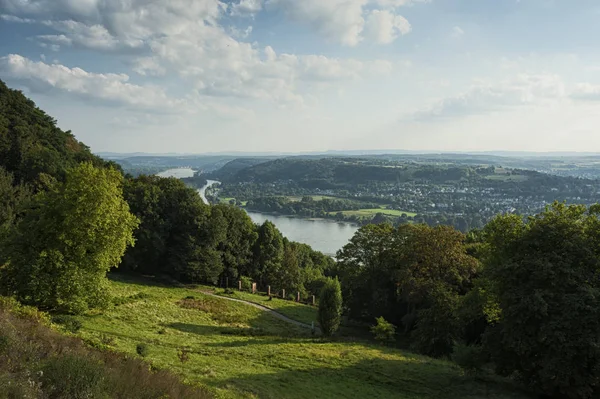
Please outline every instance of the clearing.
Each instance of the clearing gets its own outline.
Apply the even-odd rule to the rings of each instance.
[[[363,209],[348,211],[342,211],[340,212],[346,216],[372,217],[379,213],[381,213],[385,215],[399,217],[405,214],[410,217],[416,216],[416,213],[397,210],[393,210],[387,209],[383,206],[379,208],[369,209]],[[339,212],[330,212],[329,215],[334,215]]]
[[[457,366],[447,361],[433,359],[374,344],[347,341],[329,342],[311,336],[309,329],[298,327],[277,318],[269,313],[249,305],[202,293],[201,288],[172,288],[156,284],[151,281],[113,275],[108,289],[115,296],[114,305],[110,309],[80,317],[84,327],[77,333],[89,342],[108,345],[119,351],[135,354],[137,343],[146,343],[150,349],[146,360],[158,367],[171,369],[189,382],[204,385],[218,398],[271,398],[302,399],[325,398],[390,398],[403,399],[528,398],[508,381],[493,377],[466,377]],[[182,363],[177,352],[184,346],[190,359]],[[275,300],[273,307],[279,306],[278,311],[294,313]],[[291,303],[308,309],[299,318],[305,321],[310,309],[314,313],[314,308]]]

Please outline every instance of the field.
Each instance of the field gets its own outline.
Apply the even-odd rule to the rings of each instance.
[[[205,386],[218,398],[275,398],[280,399],[345,398],[448,399],[479,398],[527,398],[506,381],[490,377],[477,378],[463,375],[459,368],[447,361],[436,360],[373,344],[353,342],[328,342],[311,336],[309,329],[296,327],[249,305],[203,294],[200,289],[162,287],[151,282],[112,277],[109,290],[116,296],[115,305],[108,310],[89,314],[80,318],[84,325],[78,334],[89,342],[107,344],[117,350],[135,355],[137,343],[147,343],[150,351],[145,359],[160,368],[169,368],[187,381]]]
[[[236,291],[232,294],[224,294],[223,290],[216,291],[217,295],[220,295],[232,298],[241,299],[261,305],[274,310],[290,318],[310,325],[313,320],[316,324],[317,316],[317,308],[310,306],[297,303],[293,301],[280,299],[274,297],[269,301],[267,296],[245,292]]]
[[[314,201],[320,201],[325,199],[336,200],[341,198],[331,196],[313,195],[310,196]],[[286,199],[291,202],[298,202],[302,201],[303,196],[285,196]]]
[[[342,211],[340,212],[346,216],[368,217],[370,218],[374,216],[378,213],[381,213],[385,215],[399,217],[403,214],[412,217],[416,216],[416,213],[397,210],[393,210],[382,208],[366,209],[362,209],[350,211]],[[338,212],[331,212],[330,215],[334,215]]]
[[[528,176],[524,175],[516,174],[518,175],[513,175],[511,170],[502,168],[496,168],[495,174],[486,177],[486,179],[491,180],[500,181],[504,181],[523,182],[528,180]]]

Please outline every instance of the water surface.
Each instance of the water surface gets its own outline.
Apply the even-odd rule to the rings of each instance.
[[[344,223],[339,223],[326,220],[314,220],[266,214],[248,211],[247,213],[255,223],[263,224],[265,220],[270,220],[289,240],[304,243],[309,245],[314,249],[329,255],[335,255],[338,250],[348,243],[358,229],[355,225]]]

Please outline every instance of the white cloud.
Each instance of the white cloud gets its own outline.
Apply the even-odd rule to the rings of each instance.
[[[159,76],[168,74],[182,79],[186,87],[205,97],[225,97],[251,98],[274,101],[280,104],[303,104],[311,91],[378,73],[389,73],[394,65],[381,60],[361,61],[350,59],[336,59],[318,55],[277,54],[270,46],[263,50],[255,44],[242,41],[252,32],[252,26],[245,30],[219,25],[220,18],[233,11],[258,12],[262,6],[262,1],[238,1],[228,8],[218,0],[199,0],[192,2],[185,0],[133,0],[126,2],[114,0],[0,0],[0,5],[19,16],[34,17],[43,25],[54,30],[56,34],[39,35],[37,39],[42,47],[58,51],[61,46],[83,47],[99,51],[119,51],[130,56],[128,61],[134,72],[142,76]],[[364,6],[371,0],[269,0],[268,7],[282,7],[287,15],[314,25],[319,33],[349,45],[357,44],[362,39]],[[379,39],[385,41],[396,35],[408,32],[410,25],[403,17],[394,16],[388,36]]]
[[[247,28],[243,30],[239,29],[234,26],[229,27],[229,31],[232,37],[240,39],[245,39],[249,37],[253,30],[253,26],[248,26]]]
[[[0,58],[0,74],[5,77],[23,82],[33,91],[56,90],[78,96],[87,99],[101,100],[107,103],[129,106],[133,108],[158,110],[173,108],[180,104],[180,102],[169,98],[163,90],[157,87],[143,86],[128,83],[129,77],[124,74],[99,74],[87,72],[79,68],[69,68],[65,66],[56,64],[49,65],[43,62],[36,62],[19,55],[12,54]]]
[[[457,26],[455,26],[452,30],[452,34],[450,35],[454,38],[458,38],[462,37],[465,33],[465,32],[461,27]]]
[[[399,15],[396,15],[392,12],[385,10],[373,10],[369,15],[366,22],[365,31],[365,36],[371,40],[381,44],[388,44],[394,42],[398,36],[407,34],[413,29],[407,19]]]
[[[283,10],[287,17],[298,22],[307,24],[318,33],[333,42],[338,42],[347,46],[355,46],[365,39],[373,40],[379,43],[391,43],[400,35],[405,35],[411,31],[411,25],[407,19],[396,14],[394,10],[399,7],[428,2],[424,0],[285,0],[267,0],[266,6]],[[372,10],[373,5],[380,8]]]
[[[37,22],[34,19],[22,18],[16,16],[3,14],[0,14],[0,19],[5,21],[8,22],[17,23],[21,23],[32,24]]]
[[[596,85],[588,83],[578,83],[570,94],[571,98],[582,101],[600,101],[600,85]]]
[[[136,47],[153,37],[183,33],[190,26],[205,22],[214,23],[222,13],[222,3],[218,0],[196,0],[192,2],[185,0],[133,0],[125,2],[118,0],[0,0],[0,8],[14,15],[35,18],[49,26],[68,36],[81,45],[97,49],[114,49],[118,47]]]
[[[411,6],[417,3],[428,3],[432,0],[374,0],[373,3],[374,3],[378,6],[384,8],[394,8],[406,6]]]
[[[513,107],[524,106],[530,106],[558,101],[566,97],[565,84],[559,76],[551,74],[531,75],[522,74],[510,79],[494,83],[486,82],[480,82],[474,85],[468,90],[456,96],[444,98],[429,106],[410,115],[408,119],[430,120],[478,115],[505,110]]]
[[[132,70],[140,75],[145,76],[162,76],[166,74],[166,70],[155,57],[143,57],[142,58],[138,58],[133,61]]]
[[[262,10],[263,4],[263,0],[240,0],[239,2],[234,4],[230,5],[230,14],[234,16],[240,16],[244,17],[249,16],[253,16]]]
[[[357,45],[362,39],[361,34],[363,30],[365,22],[363,15],[363,7],[368,4],[369,0],[280,0],[269,0],[267,3],[268,6],[280,8],[285,12],[288,17],[299,22],[306,23],[320,34],[332,41],[339,42],[344,45],[353,46]]]

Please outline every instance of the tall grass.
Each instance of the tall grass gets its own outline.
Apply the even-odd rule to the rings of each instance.
[[[156,370],[142,360],[105,350],[89,348],[78,338],[63,335],[51,328],[50,319],[44,314],[32,308],[22,306],[9,299],[0,297],[0,398],[74,398],[121,398],[125,399],[150,398],[210,398],[210,394],[201,388],[185,385],[176,376],[165,370]]]

